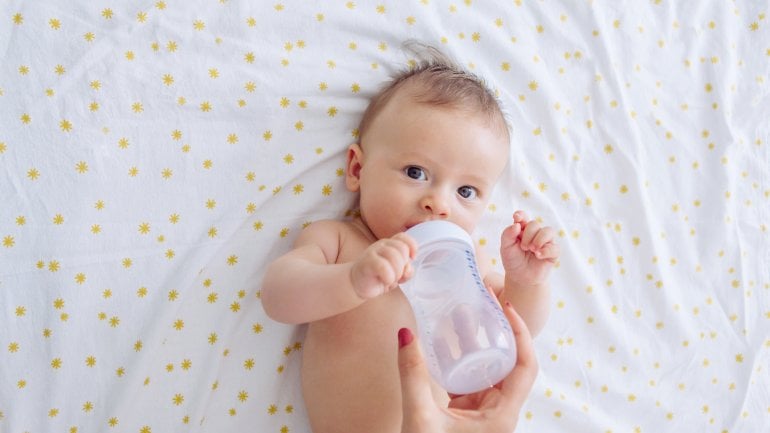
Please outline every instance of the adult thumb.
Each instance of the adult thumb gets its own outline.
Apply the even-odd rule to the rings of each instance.
[[[431,390],[431,381],[419,347],[411,331],[407,328],[401,328],[398,333],[399,348],[398,357],[398,364],[402,392],[403,424],[407,431],[420,431],[419,426],[427,420],[421,418],[431,411],[434,402]]]

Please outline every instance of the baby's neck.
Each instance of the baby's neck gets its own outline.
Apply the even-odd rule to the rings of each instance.
[[[378,240],[377,236],[373,233],[366,223],[360,215],[358,215],[352,219],[351,224],[356,228],[368,239],[373,243]]]

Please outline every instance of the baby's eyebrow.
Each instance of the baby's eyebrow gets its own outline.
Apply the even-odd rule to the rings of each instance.
[[[490,181],[485,177],[473,174],[469,174],[464,178],[469,180],[468,185],[476,187],[478,189],[483,188],[487,188],[491,185],[493,185],[496,183],[494,181]]]

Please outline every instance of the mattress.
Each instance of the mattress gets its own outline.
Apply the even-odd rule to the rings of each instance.
[[[390,76],[414,60],[402,43],[413,39],[435,46],[484,79],[500,98],[512,129],[511,161],[473,238],[499,270],[499,232],[519,208],[556,229],[563,254],[552,274],[551,317],[534,342],[541,371],[520,416],[518,432],[768,432],[770,428],[770,29],[767,2],[674,1],[303,1],[174,0],[119,2],[13,1],[0,4],[0,356],[0,432],[310,432],[299,381],[304,328],[270,321],[260,303],[260,281],[268,261],[289,250],[298,233],[314,220],[349,217],[356,202],[343,183],[345,148],[357,139],[357,125],[369,99]]]

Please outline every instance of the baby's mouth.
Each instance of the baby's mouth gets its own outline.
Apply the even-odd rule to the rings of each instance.
[[[423,221],[420,221],[408,224],[405,226],[404,231],[405,231],[412,228],[413,227],[424,222],[429,221],[427,220]]]
[[[409,223],[405,225],[405,230],[407,230],[421,223],[422,223],[422,221],[418,221],[418,222]]]
[[[418,220],[410,223],[406,225],[407,228],[411,228],[419,224],[436,220],[438,220],[447,219],[437,216],[425,216]]]

